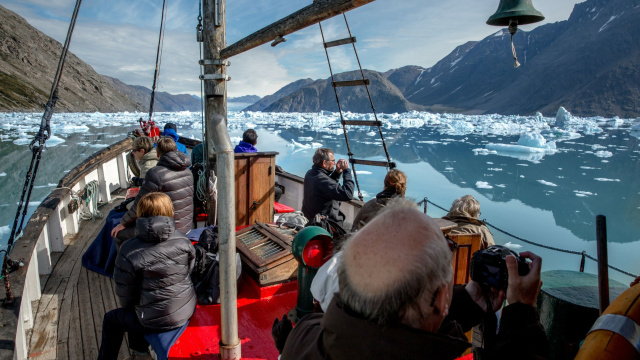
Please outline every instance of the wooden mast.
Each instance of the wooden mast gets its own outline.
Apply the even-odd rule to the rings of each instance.
[[[227,101],[226,82],[231,79],[226,75],[227,59],[233,56],[273,40],[277,37],[286,35],[352,9],[376,0],[316,0],[310,5],[252,34],[226,48],[225,17],[225,0],[203,0],[203,57],[201,61],[204,66],[205,112],[205,125],[207,153],[207,166],[209,171],[215,170],[218,181],[217,217],[218,221],[221,301],[221,332],[220,355],[222,360],[236,360],[241,358],[241,344],[238,336],[237,307],[235,214],[234,154],[227,127]],[[209,219],[213,219],[214,209],[209,209]],[[209,167],[214,161],[217,165],[216,170]]]

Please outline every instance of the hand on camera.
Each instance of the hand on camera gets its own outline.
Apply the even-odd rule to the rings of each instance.
[[[469,294],[474,301],[486,312],[488,311],[487,306],[487,302],[484,295],[483,290],[480,284],[472,280],[465,286],[465,289]],[[494,312],[501,308],[506,296],[505,290],[501,290],[493,287],[487,287],[487,294],[491,302],[492,310]]]
[[[508,272],[508,286],[506,295],[507,301],[511,304],[518,302],[530,305],[535,306],[542,283],[540,276],[542,258],[531,252],[522,252],[519,256],[532,260],[529,264],[529,273],[523,277],[518,274],[518,264],[515,256],[509,255],[505,258]]]

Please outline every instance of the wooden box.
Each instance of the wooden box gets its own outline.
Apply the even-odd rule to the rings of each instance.
[[[236,245],[242,259],[243,265],[243,272],[247,273],[254,278],[257,283],[261,286],[271,285],[292,280],[297,278],[298,263],[294,258],[291,252],[291,243],[297,231],[291,229],[281,228],[275,225],[260,223],[256,223],[253,225],[241,230],[236,233]]]

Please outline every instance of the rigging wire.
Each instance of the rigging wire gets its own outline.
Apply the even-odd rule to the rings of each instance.
[[[167,0],[163,0],[163,5],[162,9],[161,20],[156,60],[152,89],[149,110],[149,122],[152,118],[155,99],[155,94],[160,71],[160,68],[162,55],[164,39],[165,22],[166,20]]]
[[[534,242],[523,238],[506,231],[490,223],[483,219],[482,221],[487,225],[496,230],[506,235],[531,245],[537,246],[545,249],[574,255],[580,255],[584,258],[587,258],[597,263],[598,263],[598,259],[590,255],[585,251],[577,251],[559,248],[546,245]],[[426,204],[428,203],[443,211],[448,212],[449,210],[432,202],[425,197],[424,199],[417,203],[419,207],[421,205],[425,206],[424,212],[426,213]],[[614,270],[623,274],[635,278],[639,276],[621,269],[610,264],[607,264],[610,269]]]

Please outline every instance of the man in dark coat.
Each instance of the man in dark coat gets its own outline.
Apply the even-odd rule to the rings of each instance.
[[[193,215],[193,203],[194,183],[192,173],[188,168],[191,164],[188,156],[181,152],[177,151],[175,142],[171,138],[163,137],[158,141],[157,148],[159,159],[157,165],[148,171],[133,204],[128,211],[122,218],[119,225],[112,230],[112,236],[118,248],[125,241],[135,236],[136,207],[139,199],[146,194],[152,192],[161,192],[166,194],[171,198],[175,211],[174,218],[176,222],[176,229],[185,234],[191,230]]]
[[[338,270],[340,292],[336,293],[325,314],[310,314],[300,320],[287,339],[281,356],[281,360],[300,359],[408,359],[452,360],[460,356],[470,345],[463,334],[501,306],[505,296],[505,290],[489,291],[486,299],[479,284],[472,281],[465,286],[453,286],[453,277],[451,264],[453,244],[446,241],[434,220],[423,214],[408,200],[399,199],[390,202],[380,214],[345,243]],[[544,359],[548,352],[548,343],[534,307],[539,290],[541,259],[534,254],[527,252],[519,254],[532,260],[529,275],[519,277],[515,257],[507,256],[509,284],[506,294],[509,305],[503,309],[500,329],[492,347],[485,349],[486,359]]]
[[[104,315],[101,346],[98,359],[117,359],[124,332],[128,332],[129,346],[134,352],[134,358],[151,358],[147,351],[149,345],[143,336],[147,332],[164,332],[181,327],[186,324],[196,308],[196,295],[190,276],[195,260],[195,250],[190,241],[185,235],[175,229],[171,199],[163,193],[153,192],[140,199],[136,224],[136,236],[123,244],[116,259],[114,274],[114,280],[121,307],[108,312]]]
[[[354,184],[348,162],[344,159],[341,159],[336,163],[333,151],[327,148],[320,148],[316,150],[313,159],[313,166],[306,174],[304,180],[304,196],[303,200],[302,211],[305,217],[310,220],[317,214],[326,215],[332,220],[342,226],[346,216],[340,210],[340,201],[348,201],[353,199]],[[341,175],[343,178],[343,183],[341,186],[339,182]]]

